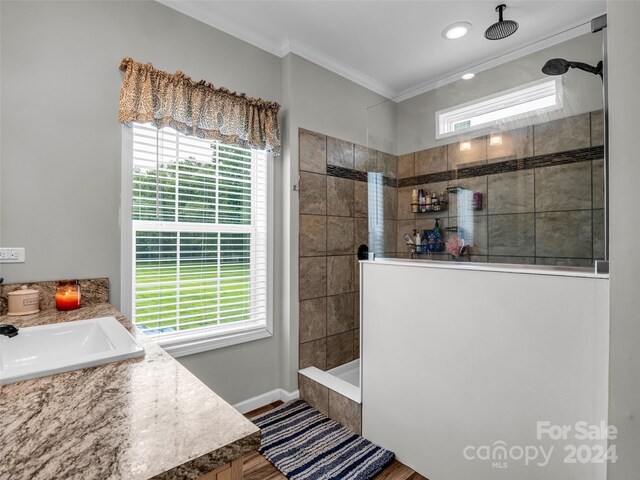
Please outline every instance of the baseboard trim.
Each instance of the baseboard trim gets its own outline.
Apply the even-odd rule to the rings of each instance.
[[[289,392],[283,389],[279,388],[234,404],[233,407],[241,413],[246,413],[276,401],[280,401],[287,402],[299,398],[299,391]]]

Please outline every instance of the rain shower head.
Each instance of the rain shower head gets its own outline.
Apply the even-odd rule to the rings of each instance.
[[[499,14],[499,21],[488,27],[485,33],[485,38],[489,40],[501,40],[511,35],[516,32],[519,26],[517,22],[510,20],[503,20],[503,12],[506,8],[506,4],[501,4],[495,9]]]
[[[602,78],[602,60],[595,67],[581,62],[566,61],[565,59],[555,58],[547,61],[542,68],[542,72],[548,75],[561,75],[567,72],[571,68],[575,68],[589,72],[598,75]]]

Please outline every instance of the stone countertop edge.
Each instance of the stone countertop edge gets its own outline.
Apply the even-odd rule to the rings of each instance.
[[[260,444],[260,430],[149,338],[134,328],[130,320],[108,303],[101,303],[66,312],[48,310],[22,317],[0,315],[0,323],[11,323],[19,328],[109,316],[115,316],[146,350],[144,357],[39,378],[0,386],[0,459],[0,477],[14,480],[63,478],[68,479],[193,480],[258,448]]]

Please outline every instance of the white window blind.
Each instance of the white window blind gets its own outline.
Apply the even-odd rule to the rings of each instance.
[[[149,125],[133,124],[132,222],[132,315],[135,325],[147,333],[166,339],[230,333],[265,327],[267,323],[267,214],[267,165],[265,152],[240,148],[181,134],[170,128],[157,129]]]

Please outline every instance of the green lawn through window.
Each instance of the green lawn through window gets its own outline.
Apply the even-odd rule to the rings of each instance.
[[[181,265],[179,271],[175,264],[152,265],[140,262],[136,267],[135,310],[136,323],[151,328],[172,327],[177,331],[250,319],[250,296],[251,292],[250,269],[248,264],[230,264],[221,266],[218,280],[218,267],[214,265]],[[179,280],[181,285],[175,286]]]

